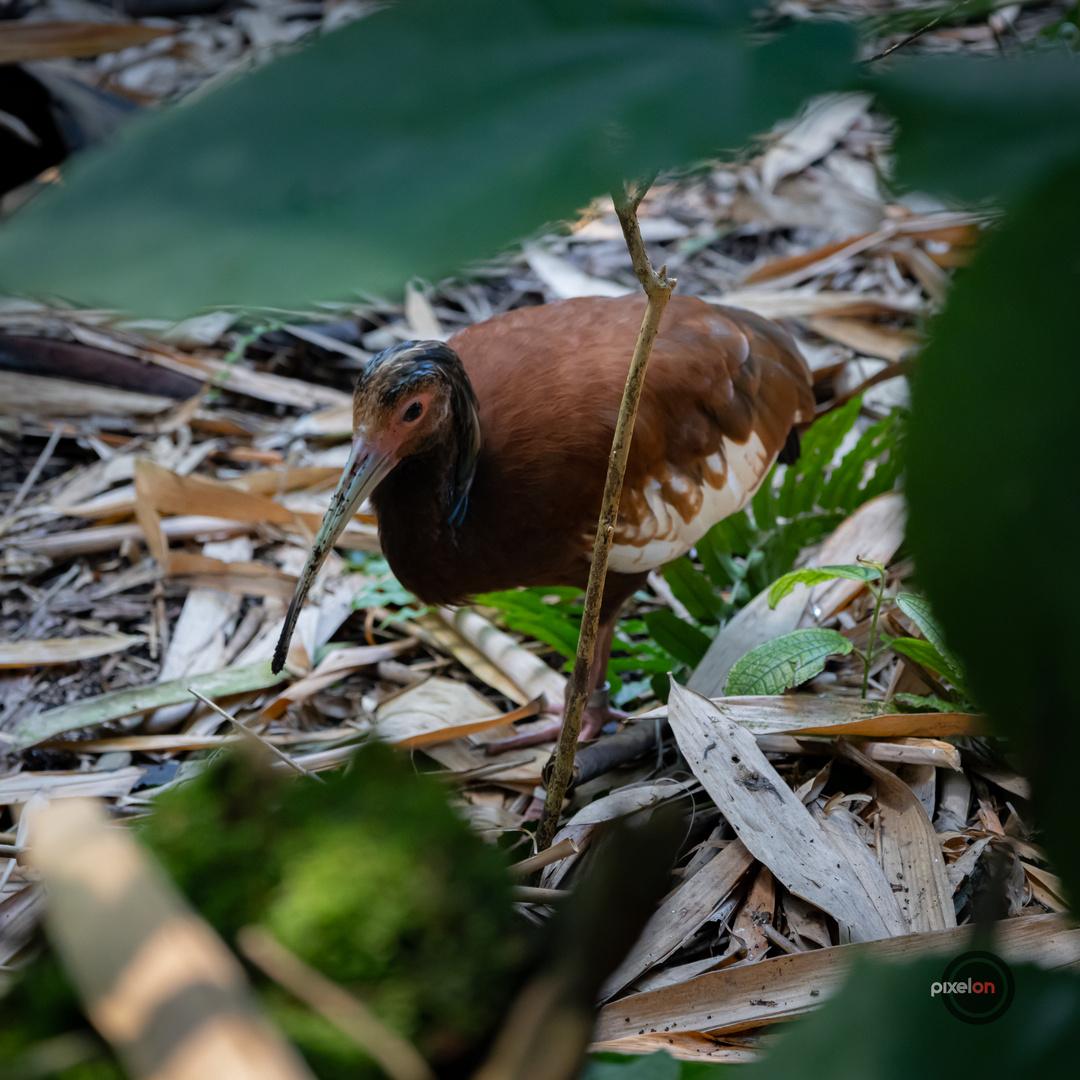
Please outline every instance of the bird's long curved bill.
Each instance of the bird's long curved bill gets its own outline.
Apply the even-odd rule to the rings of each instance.
[[[381,447],[358,436],[353,443],[350,456],[315,539],[290,606],[276,648],[271,669],[276,675],[284,666],[295,625],[308,593],[327,555],[361,504],[393,467],[396,462],[392,453]]]

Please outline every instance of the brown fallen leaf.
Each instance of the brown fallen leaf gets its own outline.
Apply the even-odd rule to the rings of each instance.
[[[715,1039],[701,1033],[681,1033],[672,1031],[632,1035],[621,1039],[595,1042],[588,1048],[591,1053],[613,1053],[631,1055],[649,1055],[661,1051],[678,1060],[694,1062],[701,1061],[728,1064],[743,1064],[759,1060],[760,1055],[753,1050],[726,1046]]]
[[[395,744],[405,748],[428,746],[479,733],[494,728],[507,725],[536,716],[543,706],[543,698],[536,698],[531,701],[506,713],[498,714],[486,719],[470,721],[465,723],[436,728],[399,741]]]
[[[825,915],[811,904],[791,894],[785,894],[783,901],[783,911],[789,927],[797,937],[824,948],[830,948],[832,943]]]
[[[165,396],[131,391],[114,387],[103,387],[61,378],[50,378],[13,371],[0,370],[0,415],[16,418],[81,418],[95,415],[114,416],[138,416],[162,413],[174,406],[174,399]]]
[[[790,891],[832,915],[840,925],[843,937],[862,942],[888,936],[890,931],[864,887],[831,837],[818,825],[758,747],[753,735],[726,716],[711,702],[673,683],[669,705],[669,723],[687,763],[750,852],[773,872],[777,879]]]
[[[875,780],[882,827],[882,862],[889,885],[900,887],[894,890],[902,913],[913,931],[922,932],[955,927],[956,919],[952,896],[937,835],[922,805],[908,786],[887,768],[869,759],[851,744],[841,741],[843,753],[863,768]]]
[[[662,962],[692,937],[738,884],[754,863],[754,858],[740,841],[735,840],[719,851],[692,876],[662,902],[649,920],[634,946],[605,983],[601,991],[601,999],[610,998],[648,969]]]
[[[300,703],[358,670],[375,665],[381,661],[394,658],[414,648],[416,644],[415,639],[404,639],[383,644],[348,647],[333,651],[307,675],[284,690],[263,708],[256,720],[261,721],[277,718],[291,705]]]
[[[900,361],[919,345],[919,338],[912,330],[876,323],[862,319],[839,317],[814,316],[805,321],[810,329],[824,337],[848,346],[861,354],[894,362]]]
[[[764,928],[767,924],[771,926],[775,911],[775,880],[767,866],[762,866],[755,876],[753,884],[735,919],[732,929],[733,935],[741,940],[746,949],[746,961],[752,963],[763,959],[772,943]]]
[[[15,64],[64,57],[91,57],[145,44],[160,37],[174,35],[177,31],[172,28],[152,27],[134,24],[67,21],[49,22],[21,22],[0,22],[0,64]]]
[[[841,987],[855,958],[900,961],[918,957],[955,955],[971,947],[973,928],[964,927],[780,956],[755,964],[707,973],[678,985],[625,997],[602,1007],[593,1039],[616,1051],[619,1039],[676,1028],[681,1032],[721,1033],[741,1031],[802,1015],[820,1006]],[[1066,915],[1039,915],[1008,920],[997,925],[994,951],[1010,962],[1030,962],[1046,968],[1064,968],[1080,962],[1080,931]]]

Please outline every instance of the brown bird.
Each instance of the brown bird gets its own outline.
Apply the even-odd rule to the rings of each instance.
[[[613,432],[629,362],[643,319],[645,297],[571,299],[512,311],[456,333],[447,343],[411,340],[374,356],[355,385],[352,451],[296,590],[274,658],[274,672],[282,670],[297,614],[330,548],[365,498],[372,497],[385,558],[401,583],[427,604],[460,604],[476,593],[526,586],[586,586]],[[632,441],[604,594],[582,738],[592,738],[616,714],[607,701],[605,675],[619,609],[653,569],[684,554],[716,523],[746,505],[777,458],[792,463],[798,455],[798,429],[812,421],[814,406],[810,373],[792,338],[777,325],[754,314],[675,294],[666,309],[650,362]]]

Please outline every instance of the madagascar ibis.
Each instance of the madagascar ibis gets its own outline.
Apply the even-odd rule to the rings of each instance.
[[[274,658],[274,672],[281,671],[300,608],[326,555],[360,504],[370,495],[385,557],[400,582],[427,604],[460,604],[473,594],[522,586],[585,586],[615,424],[629,362],[643,318],[645,299],[641,297],[578,298],[510,311],[457,333],[447,341],[408,341],[373,356],[355,385],[352,450],[298,584]],[[593,738],[614,714],[603,690],[618,610],[652,570],[686,553],[714,524],[746,505],[777,458],[790,463],[798,456],[798,429],[812,421],[814,405],[810,373],[794,341],[781,327],[755,314],[676,294],[666,308],[650,363],[632,441],[605,590],[582,738]]]

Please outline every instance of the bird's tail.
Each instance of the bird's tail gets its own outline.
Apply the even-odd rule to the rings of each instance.
[[[793,427],[788,434],[784,446],[780,451],[777,460],[780,464],[787,465],[792,465],[798,460],[801,450],[800,434],[797,428]]]

